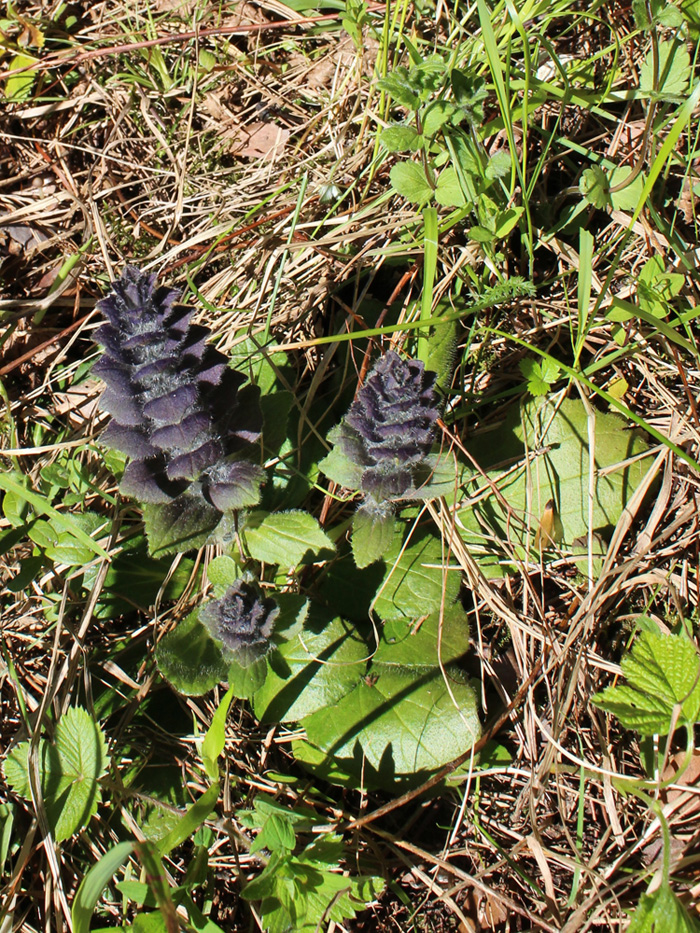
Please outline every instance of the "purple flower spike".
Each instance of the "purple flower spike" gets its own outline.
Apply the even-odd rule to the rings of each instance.
[[[261,598],[253,585],[239,579],[226,592],[222,598],[210,601],[199,611],[199,620],[206,626],[213,638],[222,644],[225,657],[247,667],[266,654],[273,647],[270,640],[279,609],[273,598]]]
[[[260,437],[262,418],[255,389],[240,390],[245,377],[227,367],[227,358],[208,343],[209,331],[190,322],[193,312],[177,304],[177,292],[157,286],[155,276],[128,266],[107,297],[97,304],[107,321],[97,330],[96,339],[105,349],[94,370],[106,383],[101,406],[113,416],[103,441],[131,457],[122,485],[123,491],[149,504],[168,503],[184,493],[222,511],[256,503],[263,471],[249,460]],[[215,488],[220,472],[225,488]],[[237,471],[232,464],[241,457],[241,468]]]
[[[337,442],[346,456],[359,466],[364,467],[360,488],[376,502],[399,498],[409,493],[415,484],[417,472],[432,447],[439,412],[434,386],[436,374],[426,372],[421,361],[403,359],[391,350],[377,362],[345,417]]]

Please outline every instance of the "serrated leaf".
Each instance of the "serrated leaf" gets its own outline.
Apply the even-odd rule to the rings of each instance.
[[[650,94],[656,93],[665,97],[669,95],[683,95],[688,86],[691,74],[690,57],[686,43],[679,39],[668,39],[658,42],[658,87],[654,91],[654,71],[652,50],[650,49],[644,61],[640,67],[639,80],[640,91]]]
[[[419,89],[412,77],[404,66],[399,66],[392,73],[376,82],[379,88],[389,94],[396,103],[410,110],[416,110],[420,104]]]
[[[400,618],[417,619],[439,610],[442,604],[449,604],[455,600],[460,586],[460,574],[457,569],[447,569],[445,556],[439,539],[421,531],[415,532],[405,549],[403,539],[404,527],[399,526],[391,547],[384,557],[386,572],[373,606],[374,610],[381,619],[386,620]]]
[[[198,619],[198,611],[194,611],[184,618],[174,630],[163,637],[158,644],[155,654],[158,667],[162,675],[181,693],[188,695],[202,695],[227,678],[228,666],[217,643],[213,640],[206,629]]]
[[[393,535],[395,520],[393,513],[378,515],[360,508],[356,513],[353,519],[352,542],[353,556],[357,567],[362,569],[382,558],[389,549],[393,540]]]
[[[626,686],[609,687],[592,698],[594,703],[607,711],[615,714],[626,728],[635,729],[645,735],[665,734],[669,732],[675,707],[681,707],[677,725],[692,727],[700,720],[700,659],[693,643],[687,637],[680,635],[664,635],[646,631],[641,633],[628,657],[624,658],[621,664],[623,672],[628,682]]]
[[[404,197],[412,203],[419,205],[425,204],[433,198],[433,189],[426,176],[422,166],[415,162],[402,162],[393,166],[390,172],[390,178],[392,186],[396,192]]]
[[[413,127],[405,125],[392,125],[384,129],[380,135],[380,143],[390,152],[410,152],[417,151],[421,148],[423,141],[422,137]]]
[[[633,914],[626,933],[698,933],[700,926],[691,916],[681,902],[675,895],[667,882],[662,881],[661,885],[651,894],[642,894],[639,904]]]
[[[489,180],[494,180],[499,178],[503,178],[510,174],[512,167],[512,161],[510,153],[507,150],[501,149],[490,158],[486,166],[485,173],[485,177]]]
[[[546,395],[549,391],[552,384],[559,378],[560,370],[556,364],[549,360],[536,361],[531,358],[525,358],[519,362],[520,371],[527,380],[528,391],[534,396]]]
[[[326,707],[331,708],[357,681],[364,671],[368,650],[366,642],[358,636],[353,626],[341,620],[315,616],[305,622],[301,614],[288,629],[277,628],[276,633],[287,639],[268,660],[268,671],[266,681],[254,698],[255,715],[262,721],[297,721],[315,710]]]
[[[47,814],[56,842],[63,842],[84,826],[97,809],[101,794],[98,782],[107,769],[107,748],[103,733],[87,711],[80,708],[70,708],[61,718],[56,729],[56,740],[54,744],[42,739],[37,750],[42,793]],[[29,742],[23,742],[5,760],[4,771],[6,780],[19,795],[31,800],[29,776]]]
[[[449,101],[441,100],[436,100],[424,109],[422,121],[422,129],[424,136],[429,138],[435,136],[442,128],[446,123],[450,123],[459,112],[459,108]]]
[[[183,494],[170,502],[160,505],[144,504],[142,508],[150,555],[156,558],[201,547],[205,544],[210,536],[221,520],[222,514],[202,498]]]
[[[496,565],[500,555],[517,555],[526,560],[547,503],[553,500],[562,525],[562,546],[571,546],[576,539],[588,536],[589,524],[589,489],[588,414],[581,400],[565,399],[559,404],[547,398],[529,400],[522,405],[512,406],[504,421],[496,430],[475,438],[469,445],[469,452],[479,466],[497,486],[503,499],[491,495],[461,509],[458,514],[463,539],[485,571],[494,576],[503,575]],[[645,436],[637,429],[630,430],[619,414],[595,412],[595,481],[592,505],[592,528],[601,533],[614,527],[630,497],[647,472],[648,465],[643,458],[633,459],[649,448]],[[469,496],[472,487],[467,483],[464,495]]]
[[[579,184],[579,189],[581,194],[587,202],[599,209],[603,209],[610,204],[609,181],[606,172],[599,166],[595,165],[583,171]]]
[[[259,511],[249,513],[242,533],[249,553],[254,559],[286,568],[291,568],[303,563],[311,563],[328,560],[335,555],[335,547],[330,539],[321,528],[317,520],[307,513],[300,511],[269,513]]]

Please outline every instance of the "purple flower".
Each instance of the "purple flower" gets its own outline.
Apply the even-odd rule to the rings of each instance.
[[[209,631],[213,638],[222,643],[224,655],[228,660],[235,660],[245,667],[262,657],[273,647],[270,640],[279,609],[273,598],[261,598],[254,587],[243,580],[237,580],[220,599],[210,601],[199,611],[199,618]]]
[[[422,361],[402,359],[396,352],[389,351],[375,365],[351,406],[338,433],[337,442],[346,456],[363,469],[360,488],[376,502],[403,497],[415,487],[419,470],[434,441],[436,424],[439,413],[434,387],[435,373],[426,373]]]
[[[95,335],[105,352],[93,369],[106,383],[101,405],[113,418],[102,438],[106,444],[127,454],[131,459],[124,473],[121,490],[145,503],[166,504],[182,494],[204,498],[209,505],[220,511],[238,507],[240,491],[260,483],[262,475],[260,468],[242,457],[249,455],[260,435],[262,420],[258,401],[246,390],[247,398],[239,390],[245,378],[227,366],[227,358],[207,342],[209,330],[190,323],[193,311],[177,304],[177,292],[156,285],[156,277],[128,266],[107,297],[97,304],[106,319]]]

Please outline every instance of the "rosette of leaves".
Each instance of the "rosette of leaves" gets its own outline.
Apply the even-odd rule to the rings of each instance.
[[[156,285],[156,277],[129,266],[98,306],[107,320],[94,335],[105,351],[94,370],[106,383],[101,405],[113,418],[102,438],[105,443],[130,457],[121,482],[121,491],[142,503],[151,553],[164,554],[200,546],[217,526],[225,512],[256,504],[264,471],[250,459],[256,455],[262,422],[257,392],[253,387],[240,388],[246,377],[228,367],[226,357],[208,343],[209,330],[191,323],[192,310],[177,304],[177,292]]]
[[[353,520],[353,553],[357,567],[365,567],[382,557],[392,539],[395,511],[399,501],[433,497],[445,491],[441,486],[453,483],[453,477],[446,476],[444,459],[430,453],[434,442],[439,411],[435,384],[436,374],[426,371],[421,361],[403,359],[392,350],[376,363],[341,424],[330,432],[329,439],[335,446],[331,454],[322,461],[321,468],[328,477],[343,486],[363,492],[363,500]]]

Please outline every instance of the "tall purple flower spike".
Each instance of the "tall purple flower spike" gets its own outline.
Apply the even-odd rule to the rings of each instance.
[[[423,362],[403,359],[396,353],[390,350],[375,365],[346,415],[337,439],[343,453],[356,464],[363,468],[360,488],[376,503],[408,495],[419,481],[418,472],[433,444],[439,411],[434,386],[436,374],[425,372]]]
[[[248,460],[260,435],[262,421],[257,395],[238,392],[245,377],[228,367],[226,357],[208,343],[209,330],[190,323],[193,311],[177,304],[177,292],[156,285],[156,277],[128,266],[107,297],[97,303],[106,320],[94,337],[104,348],[104,354],[93,369],[106,383],[101,405],[113,417],[101,440],[131,457],[121,484],[122,491],[146,504],[163,505],[183,496],[202,498],[212,508],[221,512],[241,506],[264,476],[260,467]]]
[[[199,612],[199,619],[207,628],[212,636],[221,643],[224,656],[229,659],[238,661],[242,666],[247,667],[266,654],[273,646],[270,640],[279,611],[277,604],[273,599],[260,597],[257,591],[251,584],[239,579],[228,589],[222,598],[208,602]]]

